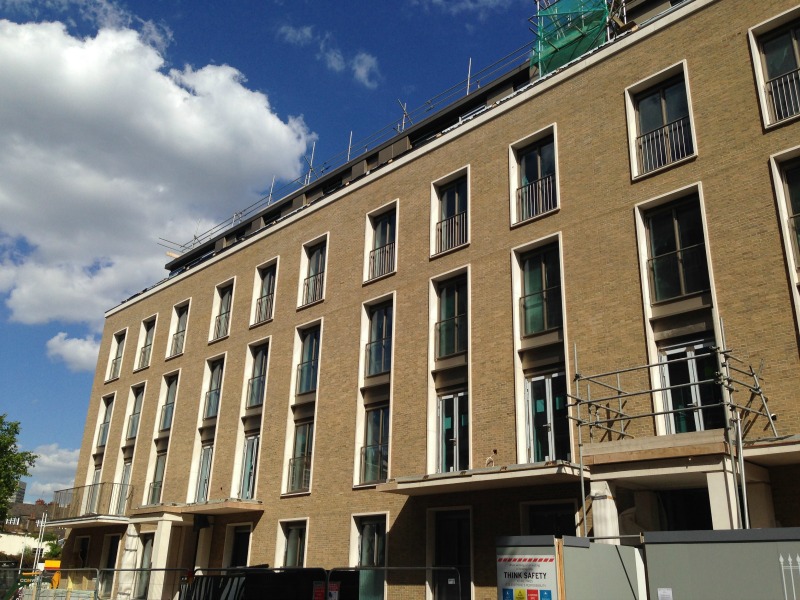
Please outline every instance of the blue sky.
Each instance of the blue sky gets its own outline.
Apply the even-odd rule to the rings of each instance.
[[[481,83],[480,71],[531,43],[528,18],[535,10],[534,0],[396,0],[392,2],[312,2],[305,0],[235,0],[229,3],[194,0],[0,0],[0,233],[0,379],[4,382],[0,412],[21,423],[20,447],[40,454],[25,500],[50,499],[54,490],[72,487],[105,310],[164,277],[167,258],[159,238],[183,243],[264,196],[275,177],[276,189],[303,175],[315,143],[314,166],[321,171],[347,152],[349,139],[358,142],[402,119],[401,102],[412,111],[451,87],[451,99],[464,93],[470,59],[473,88]]]

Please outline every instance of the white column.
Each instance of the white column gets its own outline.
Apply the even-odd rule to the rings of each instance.
[[[133,594],[133,586],[136,578],[134,569],[138,568],[137,559],[139,554],[140,546],[139,531],[135,525],[129,524],[123,538],[122,553],[119,564],[120,571],[117,575],[117,598],[124,599],[130,598]]]
[[[706,474],[713,529],[719,530],[740,528],[737,504],[737,487],[730,466],[729,458],[725,458],[720,465],[720,470],[712,472]]]
[[[619,518],[615,500],[613,496],[613,489],[611,483],[604,481],[591,481],[591,486],[593,533],[597,537],[609,537],[613,539],[600,539],[595,541],[602,543],[619,545]]]
[[[148,590],[148,598],[159,599],[166,599],[172,597],[168,590],[164,589],[165,574],[163,570],[168,567],[168,561],[170,546],[170,542],[173,524],[172,520],[162,518],[158,521],[154,538],[153,546],[151,567],[153,570],[151,574]]]

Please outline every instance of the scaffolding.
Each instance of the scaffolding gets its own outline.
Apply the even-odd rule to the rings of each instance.
[[[577,345],[574,349],[574,393],[568,394],[573,414],[569,417],[577,425],[582,496],[583,536],[587,535],[587,496],[585,492],[584,443],[611,442],[655,435],[703,430],[703,417],[716,413],[724,415],[723,429],[735,480],[741,492],[736,497],[739,522],[745,529],[749,529],[749,520],[742,444],[758,423],[763,423],[763,431],[771,430],[772,436],[777,439],[776,416],[769,411],[768,400],[762,388],[763,361],[757,370],[738,358],[726,347],[706,346],[702,355],[690,355],[667,360],[666,355],[658,362],[589,375],[579,373]],[[682,368],[693,373],[686,382],[670,382],[665,374],[669,368]],[[697,367],[698,356],[714,367],[701,372]],[[742,391],[747,398],[740,402]]]

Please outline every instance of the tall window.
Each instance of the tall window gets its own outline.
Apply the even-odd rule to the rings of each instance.
[[[297,375],[297,394],[301,394],[314,392],[317,388],[318,361],[320,345],[320,329],[318,325],[300,332],[301,342],[301,355]]]
[[[154,467],[153,479],[150,485],[148,497],[148,504],[151,505],[157,504],[161,502],[162,489],[166,460],[166,452],[162,453],[157,453],[156,460]]]
[[[165,383],[167,388],[164,406],[162,408],[159,426],[159,431],[166,431],[170,429],[172,423],[177,389],[178,379],[178,375],[173,375],[165,377]]]
[[[128,420],[127,439],[130,440],[136,438],[138,431],[141,409],[143,400],[144,390],[144,386],[140,386],[133,389],[134,401],[132,412]]]
[[[392,329],[393,307],[392,302],[369,308],[369,341],[366,347],[366,376],[373,376],[391,371]]]
[[[434,600],[468,600],[472,597],[471,588],[471,539],[470,514],[468,510],[438,511],[435,514],[434,567],[453,567],[458,570],[460,587],[460,596],[455,585],[455,579],[451,570],[439,570],[432,572]]]
[[[386,563],[386,516],[376,516],[374,517],[361,517],[358,522],[359,541],[358,567],[383,567]],[[383,570],[364,570],[359,573],[359,600],[384,600],[384,582],[385,576]]]
[[[264,398],[268,352],[268,344],[262,344],[251,349],[253,363],[251,377],[248,382],[248,386],[246,406],[248,408],[262,405]]]
[[[125,332],[121,332],[114,335],[114,344],[113,357],[110,365],[108,379],[109,380],[115,379],[119,377],[120,373],[126,335]]]
[[[800,262],[800,220],[797,219],[800,217],[800,162],[795,162],[783,168],[783,177],[784,191],[787,202],[787,208],[789,215],[789,223],[792,234],[792,241],[798,262]]]
[[[304,561],[306,534],[306,526],[305,522],[295,522],[285,523],[283,527],[285,538],[285,544],[283,562],[283,567],[304,567]]]
[[[556,192],[554,139],[551,135],[518,151],[517,155],[519,179],[516,195],[517,208],[517,221],[523,221],[556,209],[558,204]]]
[[[761,49],[763,64],[766,76],[766,93],[770,114],[770,123],[776,123],[800,113],[800,44],[798,40],[800,36],[800,24],[796,21],[778,32],[764,37],[761,41]]]
[[[697,197],[649,212],[646,218],[650,256],[648,263],[652,294],[655,302],[667,300],[706,290],[710,287],[705,245],[699,202]]]
[[[213,444],[204,444],[201,449],[197,485],[196,489],[195,502],[204,502],[208,500],[208,494],[213,454]]]
[[[113,504],[115,507],[113,514],[121,516],[125,514],[125,512],[130,491],[130,478],[132,466],[132,460],[126,460],[123,464],[120,481],[116,496],[116,500]]]
[[[565,374],[562,371],[532,378],[527,383],[527,405],[529,462],[539,462],[557,460],[569,460],[571,456]]]
[[[468,222],[467,217],[468,200],[467,193],[467,177],[463,177],[437,188],[438,202],[438,219],[436,225],[436,245],[435,252],[440,253],[467,243]]]
[[[373,229],[373,239],[372,248],[369,255],[369,262],[368,279],[374,279],[395,271],[395,265],[396,209],[387,212],[371,218]]]
[[[326,257],[326,243],[324,242],[305,249],[308,261],[307,272],[303,285],[302,306],[306,305],[323,299]]]
[[[367,407],[365,414],[365,430],[364,443],[361,454],[361,468],[360,483],[364,484],[375,483],[386,481],[388,470],[389,411],[389,405],[383,405],[376,407]]]
[[[246,567],[248,563],[251,529],[250,525],[234,526],[231,544],[231,555],[227,567]]]
[[[437,359],[464,352],[467,348],[467,313],[468,299],[466,278],[461,277],[456,279],[443,282],[438,285],[438,320],[435,327],[436,333],[436,349],[435,354]]]
[[[169,356],[175,356],[183,352],[188,316],[188,305],[184,305],[175,308],[176,329],[172,337]]]
[[[295,427],[293,451],[289,464],[289,471],[288,492],[297,492],[308,491],[310,486],[311,462],[313,443],[313,433],[314,425],[313,420],[306,420],[295,423]]]
[[[218,359],[209,363],[210,373],[209,388],[206,394],[204,413],[203,415],[205,419],[216,417],[218,413],[221,391],[222,379],[224,363],[224,359]]]
[[[640,175],[694,154],[690,117],[684,78],[681,77],[667,81],[638,95],[635,100],[637,117],[638,133],[636,144]]]
[[[469,468],[469,411],[468,396],[465,391],[444,395],[440,395],[438,400],[439,434],[439,454],[438,459],[439,472],[449,472],[465,470]]]
[[[522,268],[522,296],[520,300],[520,317],[523,327],[523,335],[527,336],[560,327],[562,323],[560,273],[559,254],[558,245],[553,245],[523,255],[520,260]]]
[[[231,305],[233,290],[233,285],[227,285],[218,289],[219,301],[219,307],[217,315],[215,319],[213,339],[218,339],[228,335],[230,320]]]
[[[259,434],[246,437],[243,452],[243,458],[241,480],[239,495],[239,499],[250,499],[254,498],[255,492],[255,484],[259,444],[260,438]]]
[[[725,416],[722,404],[722,391],[716,376],[720,369],[717,359],[711,348],[712,342],[705,340],[661,348],[659,355],[661,366],[662,387],[665,388],[666,410],[672,411],[668,420],[670,433],[681,433],[721,428],[725,427]]]
[[[274,302],[276,275],[276,265],[274,264],[259,270],[260,280],[261,284],[259,296],[256,303],[255,319],[255,323],[261,323],[272,319]]]
[[[97,447],[104,447],[107,442],[109,429],[113,411],[114,397],[110,396],[102,399],[102,419],[98,430]]]
[[[139,354],[139,358],[137,368],[141,369],[149,366],[152,352],[152,346],[155,327],[155,319],[151,319],[143,323],[144,333],[144,338],[142,347]]]

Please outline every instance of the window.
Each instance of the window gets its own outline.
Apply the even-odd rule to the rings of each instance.
[[[171,339],[169,356],[171,357],[176,356],[182,353],[184,348],[189,306],[186,304],[175,308],[175,330]]]
[[[283,567],[304,567],[304,562],[306,535],[306,523],[302,521],[285,523],[282,526],[285,538],[285,543],[283,561]]]
[[[722,389],[717,381],[720,368],[711,347],[712,341],[705,340],[660,348],[659,355],[661,370],[662,386],[665,390],[666,410],[671,411],[668,420],[668,433],[682,433],[721,428],[725,427],[725,415],[722,403]]]
[[[438,402],[439,436],[438,471],[443,473],[466,470],[469,468],[469,413],[468,396],[466,391],[438,396]]]
[[[165,377],[166,393],[165,401],[162,408],[159,426],[159,431],[166,431],[170,429],[172,423],[177,389],[178,379],[178,375],[174,375]]]
[[[296,395],[314,392],[317,388],[318,361],[320,346],[320,330],[319,326],[315,326],[300,332],[301,344],[301,355],[297,370]]]
[[[800,36],[800,22],[796,21],[775,32],[764,36],[760,41],[762,67],[764,71],[765,83],[765,91],[770,123],[777,123],[790,118],[800,113],[800,44],[797,40]]]
[[[221,391],[222,379],[224,363],[224,359],[219,359],[210,362],[209,367],[210,373],[209,388],[206,394],[203,419],[215,418],[218,413]]]
[[[684,78],[682,74],[678,77],[670,79],[635,96],[635,101],[637,132],[636,145],[638,164],[638,174],[644,174],[692,155],[694,148],[688,102]]]
[[[213,444],[206,444],[201,447],[199,468],[196,491],[195,498],[195,502],[206,502],[208,499],[208,494],[213,454]]]
[[[375,516],[373,517],[363,517],[357,520],[358,532],[358,567],[383,567],[386,563],[386,516]],[[364,570],[359,573],[359,599],[364,600],[384,600],[384,584],[385,574],[383,570]]]
[[[456,584],[456,579],[451,570],[436,570],[432,572],[434,600],[469,600],[472,596],[471,559],[471,538],[470,515],[469,510],[435,511],[434,536],[434,554],[433,567],[455,567],[459,572],[460,596]]]
[[[262,323],[271,320],[273,316],[274,299],[277,268],[275,264],[259,269],[260,289],[258,298],[256,302],[254,324]]]
[[[148,500],[147,504],[154,505],[161,502],[162,486],[164,478],[164,474],[166,461],[166,452],[156,454],[156,461],[154,467],[153,478],[149,488]]]
[[[139,356],[137,368],[142,369],[149,366],[152,352],[152,346],[155,327],[155,318],[147,321],[143,322],[143,329],[144,337],[143,344],[139,352]]]
[[[251,376],[248,382],[246,408],[250,408],[262,405],[264,400],[268,352],[268,343],[251,348],[251,352],[253,360]]]
[[[306,305],[322,300],[324,295],[324,280],[326,260],[326,243],[323,242],[305,249],[307,260],[307,266],[306,277],[303,283],[301,307]]]
[[[522,272],[522,296],[520,300],[520,320],[522,324],[522,332],[524,336],[528,336],[561,327],[562,323],[560,267],[558,245],[553,245],[525,254],[520,257]]]
[[[135,439],[137,435],[139,426],[140,416],[144,393],[144,386],[140,386],[133,389],[134,402],[131,415],[128,420],[127,440]]]
[[[783,168],[783,178],[784,194],[786,199],[787,205],[789,224],[789,228],[792,233],[792,243],[797,261],[800,262],[800,231],[798,218],[800,215],[800,162],[795,161]]]
[[[251,529],[250,525],[242,525],[233,527],[230,551],[230,558],[226,562],[228,567],[246,567],[248,563],[249,547],[250,543]]]
[[[101,493],[101,467],[97,466],[94,470],[91,484],[88,489],[86,509],[85,509],[84,514],[97,514],[99,511],[99,505]]]
[[[215,319],[213,335],[212,340],[216,340],[228,335],[230,320],[231,305],[233,290],[233,285],[226,285],[217,289],[219,303],[217,315]]]
[[[360,484],[378,483],[386,481],[388,470],[389,411],[389,405],[382,405],[377,407],[368,407],[365,412],[364,443],[361,454]]]
[[[392,210],[370,218],[372,225],[373,236],[372,247],[369,253],[368,280],[374,279],[395,271],[395,248],[396,226],[396,209]]]
[[[528,429],[528,460],[533,463],[557,460],[571,460],[567,393],[565,375],[563,371],[530,378],[527,382],[526,396]]]
[[[104,447],[107,442],[109,429],[112,416],[114,400],[113,395],[102,399],[101,412],[102,410],[102,419],[99,427],[97,439],[97,447]]]
[[[131,491],[130,481],[132,465],[132,460],[126,460],[123,464],[120,481],[116,497],[116,501],[114,504],[116,507],[113,514],[121,516],[125,514],[128,497]]]
[[[310,488],[311,461],[313,444],[313,434],[314,424],[313,419],[300,421],[295,423],[295,427],[293,451],[289,463],[289,471],[288,492],[307,492]]]
[[[516,222],[524,221],[556,209],[558,204],[556,182],[554,137],[551,135],[515,151],[518,180],[516,184]]]
[[[250,499],[254,498],[255,492],[255,483],[260,435],[253,435],[246,438],[244,448],[243,464],[239,494],[239,499]]]
[[[467,177],[463,176],[454,181],[437,187],[436,191],[438,199],[438,218],[436,224],[436,237],[435,254],[441,253],[457,247],[467,243],[468,231],[467,209],[468,205],[468,190]]]
[[[124,331],[114,335],[112,360],[109,367],[109,371],[107,380],[112,380],[118,378],[120,374],[126,335]]]
[[[669,205],[665,208],[656,209],[646,215],[645,221],[647,230],[649,251],[648,270],[653,301],[658,302],[681,297],[694,293],[708,290],[710,285],[699,199],[695,198]]]
[[[466,278],[461,277],[456,279],[443,282],[438,285],[438,320],[435,326],[436,346],[434,355],[438,359],[467,351],[467,311],[468,299]]]
[[[388,303],[369,308],[369,341],[366,346],[366,376],[373,376],[389,372],[391,368],[393,303]]]

